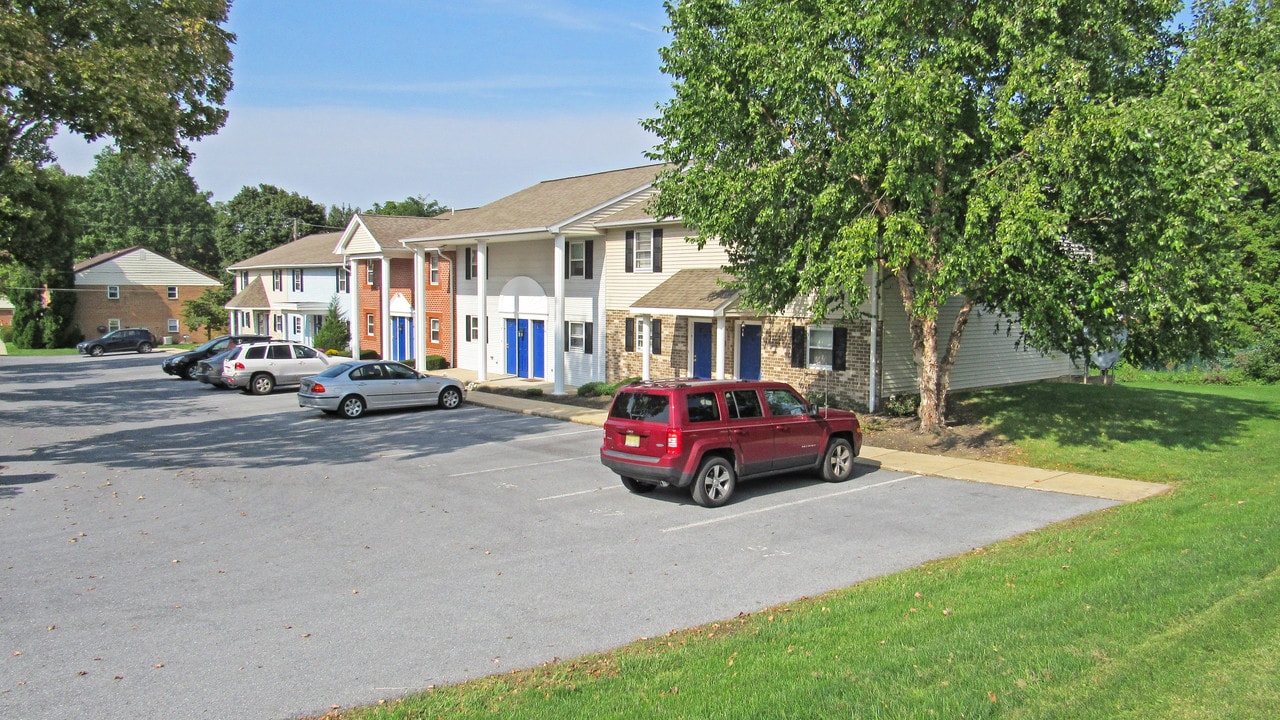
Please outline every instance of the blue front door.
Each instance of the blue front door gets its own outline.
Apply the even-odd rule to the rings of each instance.
[[[520,319],[506,319],[507,338],[506,357],[506,372],[524,378],[529,377],[528,320]]]
[[[739,354],[739,378],[747,380],[759,380],[761,369],[761,341],[762,325],[743,325],[741,329],[738,348]]]
[[[544,345],[545,337],[545,323],[541,320],[534,320],[532,323],[532,339],[533,371],[532,376],[536,378],[545,378],[545,349]]]
[[[693,349],[694,353],[693,364],[693,374],[696,378],[711,379],[712,357],[712,325],[708,323],[694,322],[694,330]]]
[[[397,360],[411,359],[413,351],[413,323],[410,318],[394,317],[392,321],[392,357],[388,359]]]

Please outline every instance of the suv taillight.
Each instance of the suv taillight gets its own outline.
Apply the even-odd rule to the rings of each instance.
[[[675,455],[681,453],[682,437],[681,431],[677,429],[669,429],[667,434],[666,453],[669,455]]]

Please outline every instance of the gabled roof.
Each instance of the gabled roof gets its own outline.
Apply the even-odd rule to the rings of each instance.
[[[266,309],[270,307],[265,287],[260,277],[255,277],[247,286],[233,297],[224,307],[228,309],[240,309],[244,310],[257,309]]]
[[[135,251],[143,249],[141,246],[132,246],[132,247],[106,252],[77,263],[73,267],[73,271],[77,273],[131,253]]]
[[[439,239],[511,234],[526,232],[548,232],[623,197],[649,187],[664,166],[659,164],[545,181],[455,217],[451,222],[437,226],[430,232],[417,235],[412,239]]]
[[[333,253],[334,245],[344,233],[338,232],[311,234],[233,264],[227,268],[231,271],[250,269],[299,267],[308,266],[342,266],[342,259]]]
[[[124,264],[134,268],[150,265],[154,268],[157,264],[164,269],[160,271],[166,274],[177,273],[188,283],[198,285],[208,285],[221,284],[221,281],[201,271],[181,263],[163,254],[141,246],[133,246],[126,248],[106,252],[77,263],[73,267],[73,271],[77,276],[105,264],[139,253],[138,258],[132,258]],[[121,270],[127,277],[130,272]],[[100,275],[100,271],[95,271],[94,275]],[[77,283],[81,282],[83,278],[77,278]],[[111,275],[115,270],[109,270]]]
[[[708,317],[721,315],[735,302],[739,291],[723,286],[734,277],[717,268],[682,269],[632,304],[631,311],[638,314],[663,314],[674,310],[686,315]]]

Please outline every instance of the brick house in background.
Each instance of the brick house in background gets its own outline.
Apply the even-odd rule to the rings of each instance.
[[[153,251],[140,247],[132,247],[102,254],[74,265],[77,298],[74,319],[83,334],[90,338],[123,327],[149,328],[165,345],[188,340],[193,333],[182,318],[183,304],[199,297],[209,288],[222,286],[219,280]]]
[[[454,253],[407,249],[401,241],[449,223],[463,213],[453,213],[432,217],[386,216],[356,213],[332,250],[347,264],[356,292],[351,294],[348,314],[351,319],[352,347],[363,351],[372,350],[385,359],[404,360],[419,355],[442,355],[451,366],[455,365],[453,279]],[[420,283],[427,291],[421,303],[414,303],[414,283]]]

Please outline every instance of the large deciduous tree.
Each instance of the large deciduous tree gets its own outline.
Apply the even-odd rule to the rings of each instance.
[[[1160,116],[1156,105],[1175,64],[1178,38],[1167,29],[1178,0],[1114,3],[1073,0],[921,3],[915,0],[680,0],[667,3],[673,42],[661,51],[664,71],[675,78],[675,94],[645,126],[660,137],[653,156],[673,165],[659,177],[655,213],[681,217],[702,243],[715,238],[724,243],[745,304],[773,312],[800,298],[816,318],[855,308],[866,297],[868,272],[896,281],[906,313],[918,371],[921,429],[941,431],[951,373],[972,308],[997,306],[1022,320],[1034,344],[1072,350],[1076,330],[1107,338],[1127,314],[1204,326],[1212,312],[1201,291],[1186,292],[1188,278],[1213,281],[1207,268],[1193,268],[1186,254],[1215,249],[1199,233],[1212,224],[1227,195],[1214,153],[1201,151],[1197,130]],[[939,328],[939,309],[957,296],[961,306],[949,328]],[[1186,227],[1183,216],[1198,200],[1206,220]],[[1066,265],[1075,269],[1070,277],[1051,272]]]
[[[256,187],[246,186],[229,201],[217,205],[216,238],[224,266],[233,264],[311,233],[313,226],[325,225],[326,217],[324,208],[305,197],[268,184],[261,184]]]
[[[6,3],[0,11],[0,152],[0,168],[8,165],[22,145],[42,145],[52,126],[62,126],[88,139],[112,137],[122,150],[187,157],[186,142],[215,133],[225,122],[227,112],[221,105],[232,84],[230,63],[233,35],[224,29],[230,3],[225,0],[179,0],[132,2],[117,0],[29,0]]]
[[[137,156],[126,156],[114,150],[108,150],[98,155],[96,164],[80,187],[75,204],[83,221],[83,233],[77,241],[77,257],[86,258],[108,251],[135,246],[143,246],[210,274],[219,275],[223,268],[214,235],[214,212],[209,193],[200,191],[184,160],[167,158],[149,161]]]

